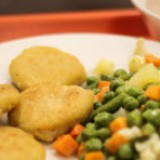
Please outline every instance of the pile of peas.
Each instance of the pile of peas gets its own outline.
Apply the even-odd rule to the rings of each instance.
[[[139,156],[135,148],[135,142],[142,142],[146,140],[154,133],[159,134],[160,120],[160,102],[158,101],[152,100],[146,97],[144,93],[148,85],[154,85],[152,84],[148,84],[142,89],[137,88],[129,86],[127,82],[134,75],[129,73],[123,69],[119,69],[114,72],[112,76],[104,75],[99,76],[101,77],[93,77],[95,76],[88,77],[87,81],[84,88],[91,89],[96,95],[99,91],[98,86],[99,82],[103,80],[110,81],[109,92],[105,93],[101,102],[95,101],[94,105],[94,109],[90,116],[84,123],[85,129],[77,138],[78,143],[85,143],[85,149],[81,155],[79,159],[84,160],[85,155],[87,152],[98,151],[102,151],[107,159],[108,160],[138,160]],[[136,126],[140,129],[143,134],[143,136],[139,138],[134,139],[125,144],[121,145],[117,152],[115,154],[111,154],[106,148],[104,144],[107,139],[111,137],[111,132],[108,126],[115,118],[115,114],[120,108],[124,110],[126,114],[127,123],[129,128]]]

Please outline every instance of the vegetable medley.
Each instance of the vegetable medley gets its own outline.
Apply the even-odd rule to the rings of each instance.
[[[160,64],[160,58],[153,54],[149,54],[146,50],[142,39],[139,39],[134,53],[129,62],[129,71],[122,69],[113,70],[114,65],[108,61],[101,61],[95,69],[95,75],[88,78],[84,86],[87,89],[91,89],[95,94],[95,102],[93,107],[93,111],[83,124],[76,124],[69,133],[61,136],[52,143],[52,148],[56,150],[61,155],[65,157],[71,156],[76,154],[79,160],[152,160],[160,160],[160,81],[160,74],[159,70]]]

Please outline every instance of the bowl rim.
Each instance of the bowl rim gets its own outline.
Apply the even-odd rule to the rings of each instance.
[[[152,17],[152,18],[160,20],[160,15],[157,14],[153,12],[149,9],[147,8],[145,4],[148,0],[131,0],[132,4],[140,11],[141,11],[141,13]]]

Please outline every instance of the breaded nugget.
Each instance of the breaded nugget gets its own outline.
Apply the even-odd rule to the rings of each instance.
[[[33,136],[27,133],[20,129],[12,127],[7,126],[9,127],[4,126],[6,127],[0,127],[0,160],[45,160],[45,151],[43,146],[37,141],[33,138]]]
[[[7,84],[0,84],[0,117],[3,113],[7,112],[17,105],[17,104],[19,100],[19,93],[17,89],[11,85]]]
[[[82,122],[91,112],[94,99],[94,95],[92,91],[84,89],[78,86],[68,86],[56,85],[53,83],[43,83],[31,87],[27,89],[21,93],[20,102],[18,106],[12,110],[9,114],[9,122],[13,125],[17,126],[29,132],[39,139],[43,141],[49,142],[53,140],[58,136],[66,132],[73,126],[77,123]]]
[[[23,90],[33,85],[38,83],[52,81],[57,83],[70,85],[71,84],[80,84],[84,82],[86,78],[86,75],[84,67],[82,65],[76,57],[55,48],[39,46],[35,47],[33,47],[25,50],[17,57],[13,60],[12,61],[10,65],[10,74],[13,81],[16,86],[21,90]]]

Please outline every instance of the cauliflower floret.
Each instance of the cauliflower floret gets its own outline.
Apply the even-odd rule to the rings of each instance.
[[[137,41],[136,48],[134,52],[135,55],[145,55],[147,52],[146,48],[144,44],[144,39],[143,38],[139,38]]]
[[[145,149],[140,156],[140,160],[159,160],[156,158],[156,154],[155,156],[152,151],[149,149]]]
[[[135,73],[136,72],[145,64],[145,60],[144,56],[139,55],[135,55],[130,59],[129,64],[129,70],[131,73]]]
[[[145,55],[147,52],[146,48],[144,44],[144,40],[143,38],[139,38],[137,41],[136,47],[134,53],[134,54],[130,60],[129,63],[129,69],[131,73],[135,73],[136,72],[145,64],[146,64],[145,59]]]
[[[137,127],[135,125],[135,127],[123,129],[117,132],[120,134],[125,136],[125,138],[126,136],[128,140],[129,138],[129,140],[137,138],[142,136],[142,134],[141,130]]]
[[[99,61],[96,66],[94,70],[94,72],[96,75],[109,74],[109,75],[113,73],[114,69],[114,65],[110,60],[106,59],[103,59]]]
[[[123,108],[121,107],[117,112],[113,114],[114,118],[121,117],[125,117],[127,115],[127,111]]]
[[[144,142],[137,142],[135,145],[136,150],[139,152],[140,156],[140,160],[159,160],[160,158],[160,139],[158,135],[157,134],[153,134],[149,139]]]

